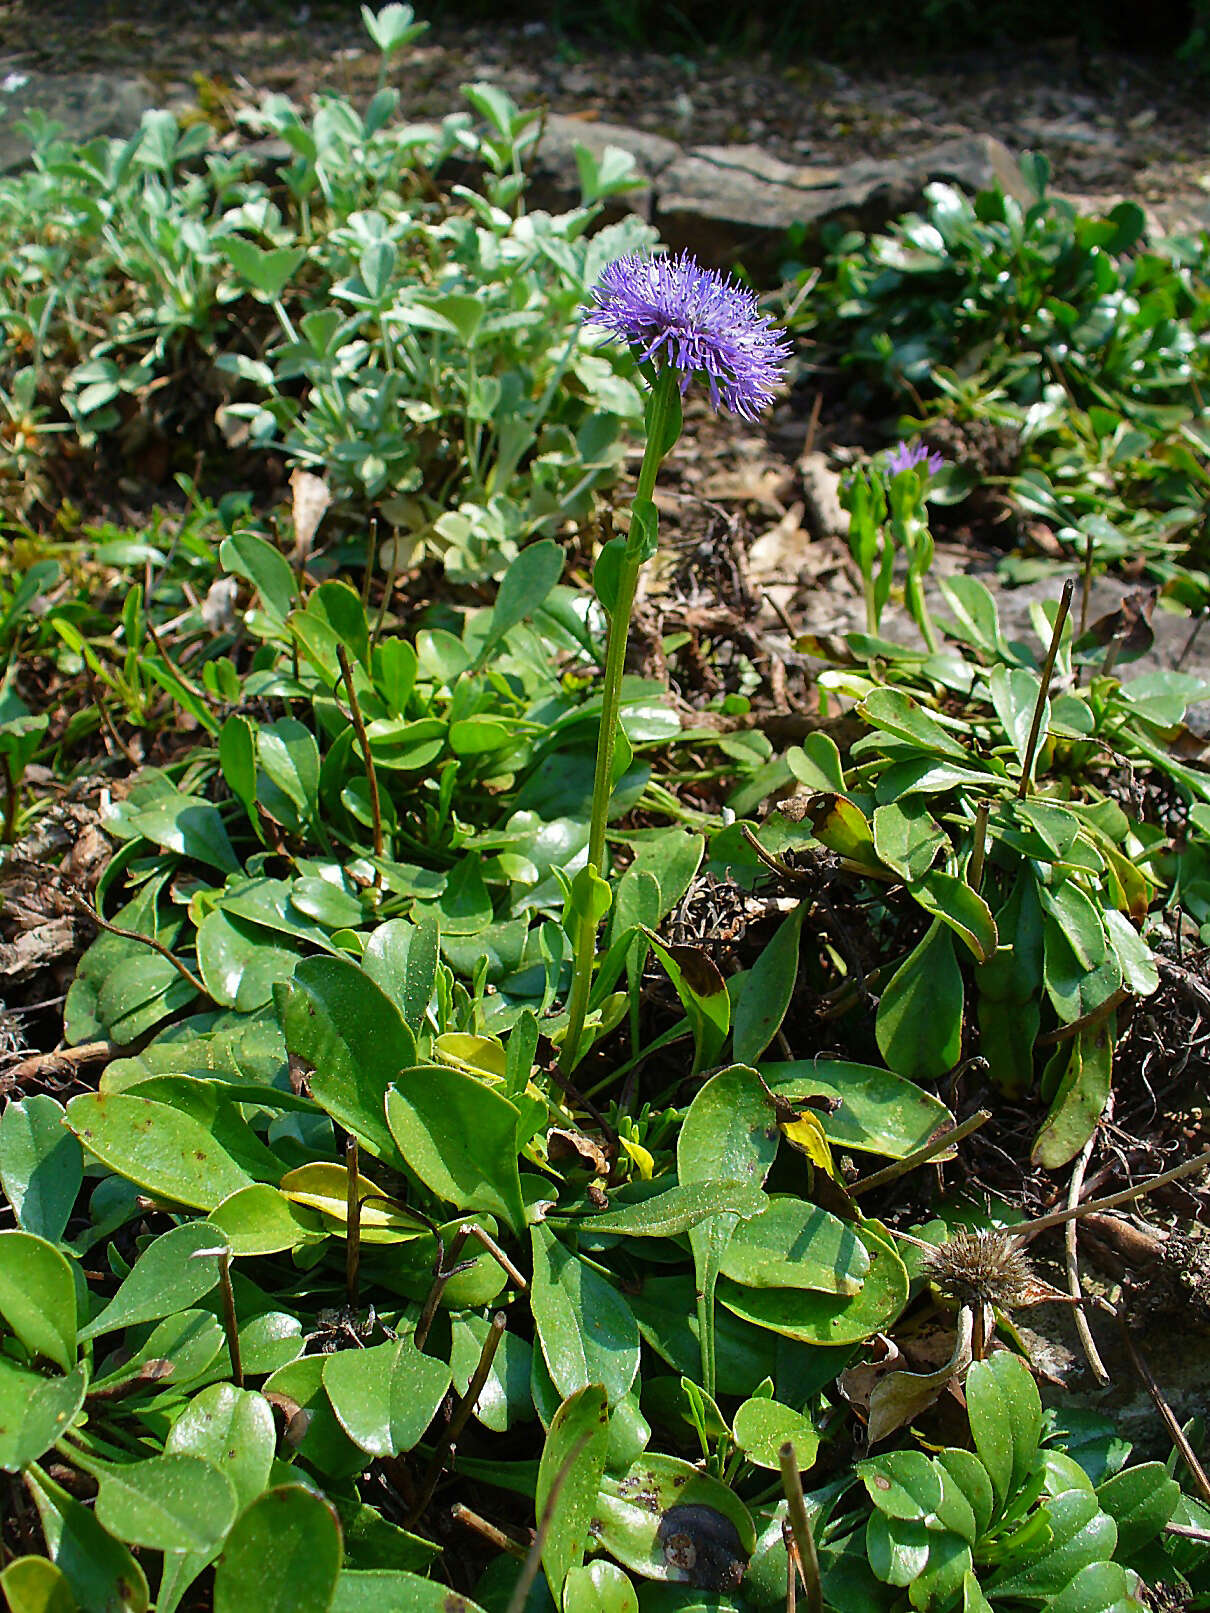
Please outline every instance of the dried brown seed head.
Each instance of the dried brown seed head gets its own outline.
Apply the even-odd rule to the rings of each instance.
[[[925,1273],[947,1298],[960,1305],[978,1306],[986,1304],[1008,1311],[1025,1302],[1035,1281],[1031,1266],[1012,1235],[1004,1232],[973,1232],[962,1230],[925,1256]]]

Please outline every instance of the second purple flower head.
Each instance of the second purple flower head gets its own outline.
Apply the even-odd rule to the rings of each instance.
[[[916,442],[910,445],[905,441],[900,440],[887,463],[887,468],[892,476],[905,470],[922,466],[929,475],[936,474],[944,467],[945,461],[942,455],[935,451],[930,451],[924,443]]]
[[[755,297],[730,278],[701,268],[690,255],[650,257],[635,253],[610,264],[593,290],[594,306],[585,318],[629,342],[641,359],[678,371],[682,394],[695,374],[705,377],[714,407],[723,406],[745,419],[754,419],[769,403],[784,378],[784,366],[791,344],[758,309]]]

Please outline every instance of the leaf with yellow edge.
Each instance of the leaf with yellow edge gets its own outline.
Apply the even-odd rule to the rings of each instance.
[[[883,877],[887,877],[887,872],[876,851],[871,825],[859,808],[846,797],[835,792],[821,792],[806,799],[801,808],[801,815],[810,825],[814,837],[830,850],[848,861],[875,870]]]
[[[830,1146],[819,1117],[806,1109],[792,1122],[781,1122],[780,1129],[783,1136],[796,1150],[803,1154],[818,1168],[830,1177],[835,1177],[835,1166]]]
[[[348,1174],[345,1167],[335,1162],[316,1162],[292,1169],[281,1179],[280,1190],[291,1201],[321,1211],[329,1229],[338,1232],[346,1230],[348,1218]],[[368,1243],[397,1243],[421,1237],[426,1230],[411,1215],[393,1203],[372,1180],[358,1173],[357,1186],[360,1208],[359,1223],[361,1240]]]
[[[622,1148],[638,1169],[640,1179],[647,1181],[652,1180],[654,1169],[654,1159],[651,1153],[643,1146],[624,1137],[619,1137],[619,1141]]]
[[[497,1038],[449,1031],[437,1037],[433,1045],[433,1054],[438,1061],[473,1075],[485,1076],[493,1080],[503,1079],[507,1072],[507,1056],[505,1048]]]

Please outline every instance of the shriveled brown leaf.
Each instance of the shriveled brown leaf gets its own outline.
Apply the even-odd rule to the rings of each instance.
[[[591,1170],[595,1175],[607,1175],[610,1168],[609,1161],[603,1149],[594,1139],[582,1133],[561,1128],[552,1128],[547,1135],[548,1160],[552,1165],[571,1164]]]
[[[306,561],[312,549],[316,532],[331,501],[331,494],[327,484],[323,479],[297,467],[290,478],[293,500],[293,519],[295,539],[290,558],[296,566]]]
[[[867,1443],[872,1446],[911,1422],[938,1399],[948,1387],[959,1384],[972,1359],[973,1313],[964,1306],[959,1315],[957,1329],[948,1358],[935,1370],[921,1373],[902,1370],[901,1364],[906,1358],[895,1342],[879,1334],[876,1342],[883,1352],[881,1359],[850,1369],[838,1380],[841,1391],[857,1409],[864,1409],[867,1416]]]

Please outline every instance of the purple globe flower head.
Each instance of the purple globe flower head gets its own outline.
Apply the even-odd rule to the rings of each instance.
[[[771,319],[759,313],[755,297],[728,277],[701,268],[690,255],[652,257],[634,253],[610,264],[593,290],[594,305],[585,318],[629,342],[639,359],[678,371],[682,395],[695,375],[705,377],[715,409],[721,404],[744,419],[754,419],[769,403],[782,378],[791,343],[773,329]]]
[[[942,455],[935,451],[931,452],[924,443],[917,442],[910,445],[901,439],[888,461],[887,469],[893,477],[903,471],[923,465],[928,474],[935,474],[943,468],[945,461]]]

